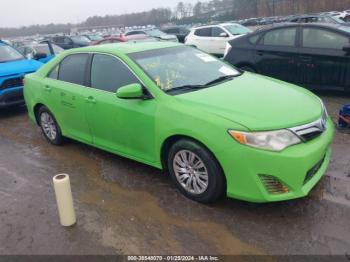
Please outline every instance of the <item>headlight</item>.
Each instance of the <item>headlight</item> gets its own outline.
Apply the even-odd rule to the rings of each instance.
[[[327,119],[329,115],[326,107],[322,99],[320,98],[321,105],[323,109],[323,118],[326,118]]]
[[[239,131],[229,130],[229,134],[238,142],[244,145],[250,146],[256,148],[273,151],[281,151],[290,146],[301,143],[301,140],[295,134],[288,130],[281,130],[265,132],[243,132]]]

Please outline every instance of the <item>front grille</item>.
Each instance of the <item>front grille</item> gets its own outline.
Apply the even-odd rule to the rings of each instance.
[[[304,181],[304,185],[306,184],[315,176],[322,166],[325,160],[325,156],[324,156],[321,161],[320,161],[313,167],[308,171]]]
[[[326,130],[328,115],[326,110],[324,110],[322,117],[318,120],[309,124],[304,125],[288,129],[297,135],[302,141],[307,142],[312,140],[323,134]]]
[[[282,194],[288,193],[289,191],[288,187],[286,186],[276,178],[270,175],[260,175],[260,178],[268,193],[273,195]]]
[[[14,78],[5,80],[1,86],[0,85],[0,90],[5,90],[3,89],[18,87],[23,86],[23,79],[25,78],[21,77],[19,78]]]

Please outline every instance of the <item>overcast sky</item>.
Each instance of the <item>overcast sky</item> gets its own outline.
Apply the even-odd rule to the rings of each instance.
[[[173,9],[177,4],[178,0],[0,0],[0,7],[1,11],[0,20],[0,27],[17,27],[25,25],[56,23],[76,23],[84,21],[87,17],[95,15],[119,14],[149,10],[153,8],[164,7],[170,7]],[[198,0],[187,0],[183,2],[195,3]]]

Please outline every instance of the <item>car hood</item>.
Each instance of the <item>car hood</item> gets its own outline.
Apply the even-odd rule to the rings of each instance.
[[[44,64],[35,60],[23,60],[16,61],[10,62],[0,63],[0,77],[11,75],[30,73],[34,72]]]
[[[175,97],[181,102],[185,103],[192,107],[197,107],[198,110],[205,111],[244,126],[252,131],[263,131],[280,129],[298,126],[309,123],[318,119],[323,114],[323,108],[319,98],[303,88],[299,87],[274,79],[250,73],[244,73],[244,74],[230,81],[205,89],[179,95]]]

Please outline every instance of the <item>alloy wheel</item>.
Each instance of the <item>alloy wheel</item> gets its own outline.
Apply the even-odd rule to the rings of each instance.
[[[192,152],[187,150],[181,150],[174,156],[173,163],[173,168],[177,180],[184,189],[188,192],[192,194],[198,195],[203,194],[207,190],[209,182],[209,177],[208,173],[207,168],[202,160],[199,156]]]
[[[54,120],[52,116],[46,112],[43,112],[40,117],[42,129],[43,129],[45,135],[52,141],[56,139],[57,133],[57,128]]]

